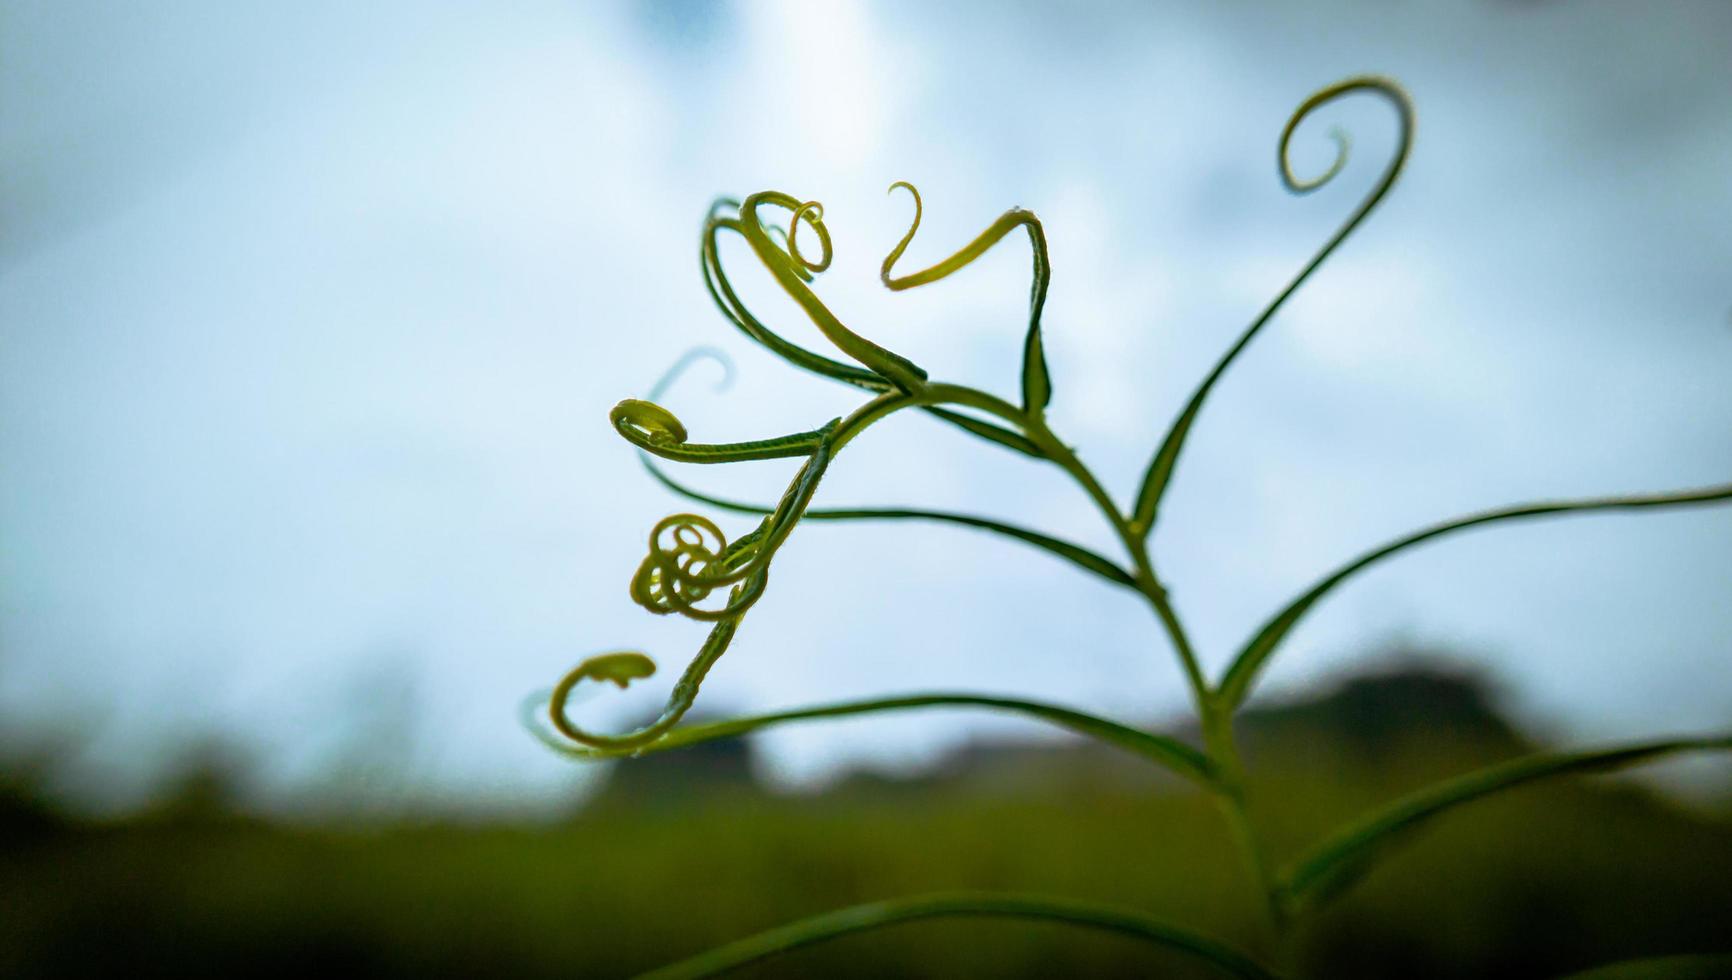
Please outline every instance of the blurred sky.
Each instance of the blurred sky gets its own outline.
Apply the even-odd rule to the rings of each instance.
[[[497,805],[555,799],[575,778],[518,729],[516,705],[591,651],[639,646],[664,665],[658,682],[599,694],[579,710],[598,727],[649,712],[705,631],[633,607],[624,588],[653,521],[681,507],[643,474],[605,415],[694,344],[722,346],[740,367],[727,393],[704,365],[667,398],[700,439],[716,442],[810,428],[858,403],[852,390],[798,372],[748,344],[708,305],[694,255],[710,198],[772,187],[825,202],[838,258],[819,288],[852,327],[951,379],[1014,393],[1029,259],[1013,242],[946,284],[890,296],[875,268],[909,218],[891,180],[918,182],[928,214],[910,264],[947,253],[1014,204],[1043,217],[1055,267],[1047,325],[1055,427],[1127,499],[1160,433],[1208,365],[1376,180],[1394,140],[1392,113],[1374,97],[1341,102],[1298,134],[1299,164],[1326,164],[1330,123],[1354,133],[1354,161],[1325,191],[1296,200],[1275,179],[1274,142],[1292,107],[1317,87],[1363,71],[1399,77],[1420,110],[1412,159],[1394,194],[1260,338],[1205,410],[1164,512],[1156,559],[1214,670],[1263,617],[1321,573],[1370,546],[1444,516],[1524,499],[1683,487],[1732,480],[1732,5],[1573,3],[1234,5],[218,3],[103,4],[7,0],[0,8],[0,699],[9,729],[83,733],[77,793],[100,802],[139,793],[182,740],[213,734],[247,748],[261,797],[285,802],[348,755],[390,750],[427,793]],[[1444,647],[1506,680],[1512,703],[1572,739],[1719,728],[1732,716],[1732,510],[1566,519],[1457,537],[1366,574],[1306,621],[1259,690],[1269,695],[1339,673],[1380,642]],[[1145,607],[1036,552],[949,527],[803,526],[700,703],[727,712],[933,687],[1020,693],[1136,719],[1171,718],[1187,708],[1179,674]],[[824,482],[821,503],[966,507],[1113,548],[1084,498],[1056,474],[919,418],[896,418],[849,448]],[[930,715],[781,730],[763,741],[780,776],[807,783],[844,764],[912,767],[973,734],[1024,728],[974,715]],[[694,483],[762,498],[779,493],[790,466],[766,463],[695,472]],[[726,253],[736,278],[775,323],[797,323],[740,247]]]

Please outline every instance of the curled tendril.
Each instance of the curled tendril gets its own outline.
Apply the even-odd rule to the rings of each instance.
[[[1379,182],[1341,230],[1348,231],[1387,193],[1404,165],[1412,144],[1413,112],[1411,100],[1400,86],[1391,79],[1369,75],[1349,78],[1320,90],[1309,97],[1295,110],[1284,127],[1277,145],[1277,163],[1283,184],[1291,193],[1304,194],[1322,187],[1342,171],[1348,160],[1351,142],[1347,134],[1338,127],[1332,127],[1327,134],[1336,145],[1336,153],[1329,167],[1315,178],[1300,179],[1293,170],[1290,151],[1291,142],[1299,126],[1319,108],[1355,92],[1367,92],[1381,95],[1397,109],[1399,128],[1396,151]],[[1343,235],[1331,241],[1329,248]]]
[[[731,545],[715,523],[697,514],[676,514],[657,523],[650,537],[650,551],[631,580],[630,593],[634,601],[658,615],[677,613],[702,621],[716,621],[745,612],[761,596],[763,577],[758,577],[759,586],[740,591],[720,610],[706,610],[696,607],[717,589],[733,584],[767,568],[768,558],[763,549],[769,517],[757,528]]]
[[[1050,263],[1044,230],[1039,220],[1032,212],[1019,208],[1011,208],[956,253],[926,269],[900,277],[893,276],[893,267],[914,239],[923,218],[923,206],[917,187],[906,181],[898,181],[890,186],[889,192],[904,188],[912,196],[915,210],[909,229],[882,262],[880,276],[882,283],[892,291],[901,291],[941,280],[971,264],[1016,228],[1024,228],[1029,238],[1032,255],[1032,274],[1029,321],[1025,341],[1022,376],[1024,411],[1038,413],[1049,404],[1051,396],[1051,380],[1045,357],[1041,329],[1041,318],[1051,279]]]
[[[911,195],[915,209],[908,230],[888,254],[881,265],[880,278],[884,285],[892,289],[907,288],[908,284],[900,285],[893,281],[892,272],[894,266],[912,242],[917,233],[923,219],[923,202],[918,190],[911,182],[899,180],[891,184],[886,193],[892,193],[898,189],[905,189]]]
[[[657,523],[650,536],[649,553],[633,577],[630,590],[633,600],[656,614],[665,614],[680,611],[707,598],[714,587],[730,583],[706,580],[710,576],[720,576],[719,558],[728,548],[727,538],[714,522],[697,514],[675,514]]]
[[[1351,141],[1345,131],[1338,127],[1331,127],[1327,135],[1336,145],[1336,153],[1329,167],[1315,178],[1305,179],[1297,177],[1291,166],[1289,145],[1294,132],[1304,116],[1296,113],[1290,120],[1282,135],[1278,150],[1278,165],[1283,184],[1291,193],[1302,194],[1308,193],[1325,185],[1342,171],[1347,163],[1351,147]]]
[[[696,514],[677,514],[661,520],[650,533],[649,552],[632,577],[628,591],[633,600],[651,612],[662,615],[677,613],[696,620],[713,622],[742,614],[761,597],[770,561],[806,510],[831,457],[829,427],[778,503],[754,530],[731,544],[715,522]],[[697,606],[719,588],[743,582],[745,587],[735,592],[721,609],[704,609]]]
[[[1282,183],[1293,193],[1306,194],[1326,184],[1345,167],[1350,142],[1340,130],[1330,132],[1338,148],[1334,161],[1320,176],[1301,180],[1292,169],[1289,148],[1296,129],[1320,107],[1358,91],[1379,95],[1395,108],[1398,118],[1397,146],[1379,181],[1335,232],[1241,334],[1200,383],[1172,424],[1146,469],[1131,516],[1131,528],[1145,540],[1157,523],[1160,504],[1173,476],[1180,454],[1201,409],[1218,381],[1278,311],[1386,196],[1403,168],[1412,145],[1414,112],[1411,100],[1399,84],[1385,77],[1368,75],[1351,77],[1314,93],[1297,108],[1284,126],[1277,148],[1277,162]]]
[[[810,456],[841,420],[836,418],[819,429],[760,440],[721,444],[688,444],[686,428],[674,414],[653,402],[636,399],[624,399],[609,414],[616,429],[625,439],[644,451],[672,460],[695,463],[720,463]]]
[[[906,358],[878,345],[847,328],[818,298],[798,270],[814,270],[828,264],[828,250],[822,263],[812,264],[797,258],[797,248],[784,251],[776,246],[764,229],[759,209],[766,206],[785,208],[810,223],[823,239],[827,239],[819,206],[814,202],[802,202],[785,193],[766,191],[748,196],[741,205],[738,226],[766,268],[813,323],[836,347],[878,376],[906,393],[921,390],[927,378],[926,372]],[[790,228],[790,245],[798,228],[797,220]]]
[[[778,224],[768,222],[764,227],[765,232],[773,238],[782,250],[788,252],[793,256],[795,247],[790,238],[789,232]],[[806,267],[804,261],[795,256],[800,265],[797,270],[803,281],[809,283],[813,281],[814,273]]]
[[[705,285],[714,303],[741,332],[776,355],[800,368],[871,391],[887,391],[891,386],[885,379],[869,370],[826,357],[792,342],[771,330],[747,308],[733,287],[721,262],[719,238],[724,231],[735,233],[750,240],[739,214],[740,202],[724,197],[713,204],[704,224],[700,256]],[[759,223],[758,231],[769,248],[790,258],[786,265],[802,283],[811,282],[812,274],[802,262],[792,261],[786,246],[788,234],[775,224]]]
[[[827,227],[823,223],[823,205],[815,201],[807,201],[794,210],[790,223],[790,229],[786,237],[787,252],[800,266],[812,273],[820,273],[828,268],[833,258],[832,243]],[[822,258],[814,263],[805,259],[798,248],[797,234],[802,217],[807,220],[819,237],[822,250]]]
[[[658,523],[650,536],[650,555],[633,576],[630,591],[633,599],[657,614],[677,613],[693,619],[715,623],[709,637],[675,686],[662,715],[650,725],[625,735],[606,736],[589,733],[572,724],[563,712],[573,687],[584,679],[612,681],[622,687],[635,679],[653,675],[655,667],[648,657],[637,653],[613,653],[585,660],[561,679],[550,700],[550,720],[560,733],[587,746],[614,751],[649,745],[674,727],[693,703],[702,679],[727,648],[742,617],[765,591],[770,561],[806,510],[831,457],[831,437],[826,433],[804,463],[776,507],[756,529],[731,544],[714,522],[695,514],[676,514]],[[731,583],[727,604],[716,610],[699,609],[696,604]]]
[[[644,448],[674,446],[685,444],[688,438],[687,430],[675,415],[653,402],[633,399],[621,400],[610,413],[610,419],[628,440]]]
[[[564,711],[573,689],[584,680],[613,682],[623,689],[634,680],[653,676],[657,665],[646,655],[635,652],[609,653],[587,659],[568,672],[555,687],[549,700],[549,720],[560,734],[580,744],[607,751],[627,751],[655,742],[675,726],[694,703],[703,679],[732,642],[739,618],[735,616],[717,622],[705,642],[675,685],[661,715],[650,724],[631,732],[613,735],[591,733],[572,723]]]

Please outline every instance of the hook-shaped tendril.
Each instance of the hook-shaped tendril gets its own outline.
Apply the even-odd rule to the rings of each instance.
[[[1296,129],[1320,107],[1359,91],[1380,95],[1396,109],[1398,120],[1397,147],[1378,182],[1337,230],[1236,340],[1198,387],[1170,428],[1147,468],[1131,516],[1131,527],[1145,539],[1155,526],[1161,501],[1172,478],[1177,460],[1202,405],[1225,372],[1288,299],[1383,200],[1401,172],[1413,142],[1413,106],[1406,92],[1393,80],[1379,76],[1356,76],[1326,87],[1306,99],[1289,118],[1278,143],[1277,161],[1282,182],[1293,193],[1304,194],[1323,186],[1345,168],[1349,145],[1346,136],[1337,130],[1330,133],[1338,148],[1332,165],[1317,177],[1302,180],[1294,173],[1290,159],[1290,144]]]
[[[1022,379],[1024,410],[1031,413],[1040,413],[1051,400],[1051,381],[1045,358],[1041,330],[1041,318],[1051,279],[1050,261],[1043,226],[1032,212],[1019,208],[1009,209],[965,246],[949,257],[923,270],[900,277],[893,276],[893,268],[915,237],[923,216],[923,204],[917,188],[907,181],[896,181],[888,190],[906,189],[914,199],[915,211],[909,229],[881,264],[881,282],[892,291],[900,291],[939,281],[969,265],[1018,227],[1026,229],[1031,247],[1033,265],[1028,329],[1025,338]]]
[[[584,680],[609,681],[624,689],[631,681],[652,676],[657,666],[647,655],[635,652],[616,652],[588,658],[566,674],[555,687],[549,701],[549,719],[558,733],[580,744],[607,751],[627,751],[655,742],[675,726],[694,703],[703,679],[729,646],[739,621],[738,615],[717,622],[705,642],[675,685],[660,716],[650,724],[628,733],[609,735],[591,733],[572,723],[566,714],[566,704],[574,688]]]
[[[823,222],[823,205],[816,201],[809,201],[801,204],[794,210],[786,238],[787,252],[800,266],[813,273],[820,273],[828,268],[833,257],[831,239],[827,228]],[[797,236],[802,217],[807,220],[819,237],[822,250],[822,258],[816,262],[807,261],[799,251]]]
[[[1324,186],[1342,171],[1347,163],[1351,147],[1350,136],[1339,127],[1331,127],[1327,135],[1336,145],[1336,153],[1329,167],[1318,176],[1308,179],[1300,179],[1294,172],[1291,165],[1289,147],[1292,136],[1305,115],[1303,110],[1291,117],[1280,139],[1278,153],[1278,166],[1283,184],[1292,193],[1305,194]]]
[[[653,402],[629,398],[621,401],[610,412],[610,420],[622,437],[644,451],[675,461],[707,464],[811,456],[822,440],[841,422],[838,417],[819,429],[759,440],[720,444],[695,444],[687,442],[687,429],[673,413]]]

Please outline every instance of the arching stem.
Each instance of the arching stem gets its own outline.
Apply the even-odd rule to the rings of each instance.
[[[1148,541],[1132,519],[1123,514],[1099,481],[1068,446],[1051,431],[1043,417],[1027,414],[1006,402],[984,392],[956,385],[928,385],[924,395],[991,414],[1020,428],[1054,462],[1080,485],[1118,536],[1132,563],[1137,589],[1147,599],[1177,655],[1198,712],[1207,756],[1215,767],[1216,777],[1208,787],[1220,808],[1259,897],[1259,911],[1271,947],[1282,947],[1287,923],[1278,904],[1269,862],[1253,825],[1233,723],[1234,705],[1225,699],[1208,683],[1186,629],[1153,567]]]

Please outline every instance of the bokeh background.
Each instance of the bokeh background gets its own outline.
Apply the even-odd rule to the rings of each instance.
[[[875,273],[910,217],[890,181],[916,181],[928,208],[912,262],[946,253],[1014,204],[1043,217],[1056,271],[1047,315],[1053,423],[1123,500],[1194,382],[1375,181],[1394,142],[1392,113],[1373,97],[1339,103],[1298,133],[1298,165],[1326,166],[1331,124],[1352,132],[1352,162],[1323,192],[1293,199],[1275,179],[1275,137],[1305,94],[1351,73],[1394,75],[1419,106],[1414,152],[1397,190],[1257,341],[1206,409],[1165,509],[1156,558],[1212,669],[1284,599],[1357,552],[1439,518],[1517,500],[1691,487],[1732,477],[1732,5],[1509,2],[1236,6],[852,3],[0,3],[0,735],[51,820],[125,824],[195,798],[275,827],[427,822],[565,828],[608,773],[553,757],[519,727],[517,706],[591,651],[641,647],[665,676],[578,708],[598,728],[651,713],[704,629],[644,615],[625,595],[649,526],[682,506],[645,476],[605,415],[695,344],[722,347],[739,368],[728,391],[700,366],[667,399],[700,438],[724,442],[814,427],[858,401],[850,390],[792,370],[735,334],[708,303],[696,264],[697,229],[712,197],[772,188],[824,201],[838,256],[819,288],[850,325],[944,377],[1014,393],[1028,259],[1012,245],[944,284],[892,296]],[[1725,728],[1732,711],[1732,515],[1701,510],[1573,519],[1457,537],[1366,574],[1306,620],[1260,689],[1266,704],[1309,704],[1413,664],[1535,740],[1571,743]],[[940,687],[1034,696],[1151,724],[1183,726],[1183,679],[1142,606],[1033,551],[944,526],[805,526],[779,558],[777,579],[704,689],[711,714]],[[824,481],[824,505],[926,505],[998,515],[1113,551],[1085,500],[1058,476],[918,418],[897,418],[854,445]],[[841,801],[860,776],[924,786],[983,744],[1068,745],[1013,721],[938,713],[782,729],[754,740],[737,778],[758,800]],[[1665,799],[1715,826],[1727,782],[1724,762],[1671,770]],[[703,487],[763,499],[781,491],[784,463],[694,473]],[[780,324],[797,317],[732,240],[724,256],[753,306]],[[880,895],[829,879],[785,902],[790,914]],[[634,857],[677,877],[671,816],[666,832],[630,831]],[[907,817],[910,796],[834,805],[869,840],[874,806]],[[517,849],[498,861],[530,878],[541,863]],[[769,844],[737,859],[741,876],[773,859]],[[598,972],[649,965],[629,948]],[[617,906],[643,920],[658,906],[646,897]]]

